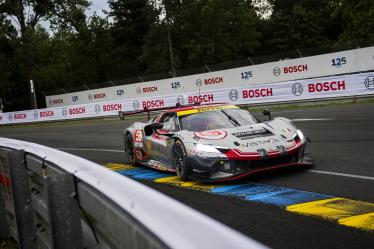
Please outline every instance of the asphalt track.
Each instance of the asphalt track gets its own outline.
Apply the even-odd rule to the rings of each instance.
[[[316,165],[310,170],[284,170],[255,176],[224,185],[260,185],[312,192],[318,195],[325,195],[358,201],[358,208],[362,208],[362,202],[374,203],[374,104],[356,104],[340,106],[292,110],[272,113],[276,116],[283,116],[293,119],[296,125],[302,129],[304,133],[310,137],[313,143],[313,157]],[[374,211],[369,203],[363,205],[369,210],[371,219],[367,220],[366,226],[373,229],[369,231],[343,225],[322,215],[314,216],[313,212],[321,209],[320,203],[307,207],[291,206],[291,208],[268,204],[260,201],[250,201],[230,195],[220,195],[188,188],[177,187],[173,185],[154,182],[149,180],[140,180],[145,184],[170,196],[273,248],[374,248]],[[104,165],[111,163],[122,164],[125,156],[119,152],[122,148],[121,130],[129,123],[125,121],[103,121],[74,124],[65,124],[48,126],[10,127],[0,128],[0,136],[34,142],[67,151]],[[300,215],[300,209],[312,211]],[[351,208],[350,204],[344,203],[342,208]]]

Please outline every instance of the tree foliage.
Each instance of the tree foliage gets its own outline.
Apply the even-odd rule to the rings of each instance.
[[[268,0],[265,6],[261,0],[108,0],[109,9],[104,16],[94,15],[87,17],[85,13],[90,4],[89,0],[1,0],[0,7],[0,96],[5,104],[5,111],[25,109],[30,107],[28,83],[30,79],[34,80],[37,91],[38,102],[42,103],[46,92],[62,88],[67,89],[83,90],[82,86],[106,81],[153,74],[172,72],[173,65],[177,70],[200,67],[206,65],[244,59],[253,56],[313,47],[336,47],[347,45],[354,47],[365,42],[370,45],[374,40],[374,0]]]

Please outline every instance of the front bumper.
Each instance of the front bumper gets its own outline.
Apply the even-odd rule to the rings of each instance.
[[[213,182],[228,181],[237,179],[262,172],[274,170],[281,168],[292,167],[309,167],[313,165],[311,157],[311,144],[309,139],[303,144],[302,144],[295,149],[288,153],[284,153],[281,155],[262,158],[258,158],[252,157],[247,159],[239,158],[207,158],[200,155],[196,155],[189,157],[188,161],[192,170],[191,178],[197,181],[204,182]]]

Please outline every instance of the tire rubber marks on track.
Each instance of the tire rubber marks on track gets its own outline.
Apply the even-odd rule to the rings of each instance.
[[[189,181],[181,181],[177,176],[155,170],[121,164],[107,164],[106,167],[126,176],[141,180],[148,180],[160,183],[168,184],[180,187],[203,191],[221,195],[231,196],[243,199],[247,201],[253,201],[278,206],[284,208],[288,211],[299,214],[319,217],[336,222],[342,225],[370,231],[374,231],[374,204],[326,195],[317,193],[270,185],[258,183],[234,184],[218,184],[220,185],[206,184]]]

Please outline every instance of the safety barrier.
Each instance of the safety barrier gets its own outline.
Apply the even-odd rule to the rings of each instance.
[[[50,96],[46,96],[47,107],[54,107],[116,101],[139,98],[159,98],[163,96],[179,94],[188,94],[194,92],[200,92],[213,91],[217,89],[225,89],[256,85],[259,87],[266,87],[270,83],[278,83],[288,81],[345,74],[350,74],[374,70],[374,46],[362,48],[294,59],[288,59],[261,64],[223,70],[167,79],[122,85],[57,95]]]
[[[0,223],[0,239],[12,237],[18,241],[20,248],[53,248],[57,249],[100,248],[132,249],[187,248],[264,248],[264,246],[188,207],[133,180],[118,174],[87,160],[56,150],[41,145],[10,139],[0,138]]]
[[[197,102],[207,103],[222,102],[230,103],[240,105],[251,105],[269,103],[276,103],[298,101],[318,100],[325,99],[362,96],[367,95],[374,95],[374,72],[353,74],[293,81],[289,81],[276,83],[269,83],[265,85],[244,85],[239,87],[227,88],[216,87],[216,89],[205,91],[190,92],[186,93],[180,92],[173,94],[162,96],[137,98],[107,102],[95,103],[42,109],[7,113],[0,113],[0,124],[9,124],[72,119],[87,118],[117,115],[119,111],[132,111],[141,110],[145,107],[150,109],[168,107],[174,106],[178,103],[183,104],[191,104]]]

